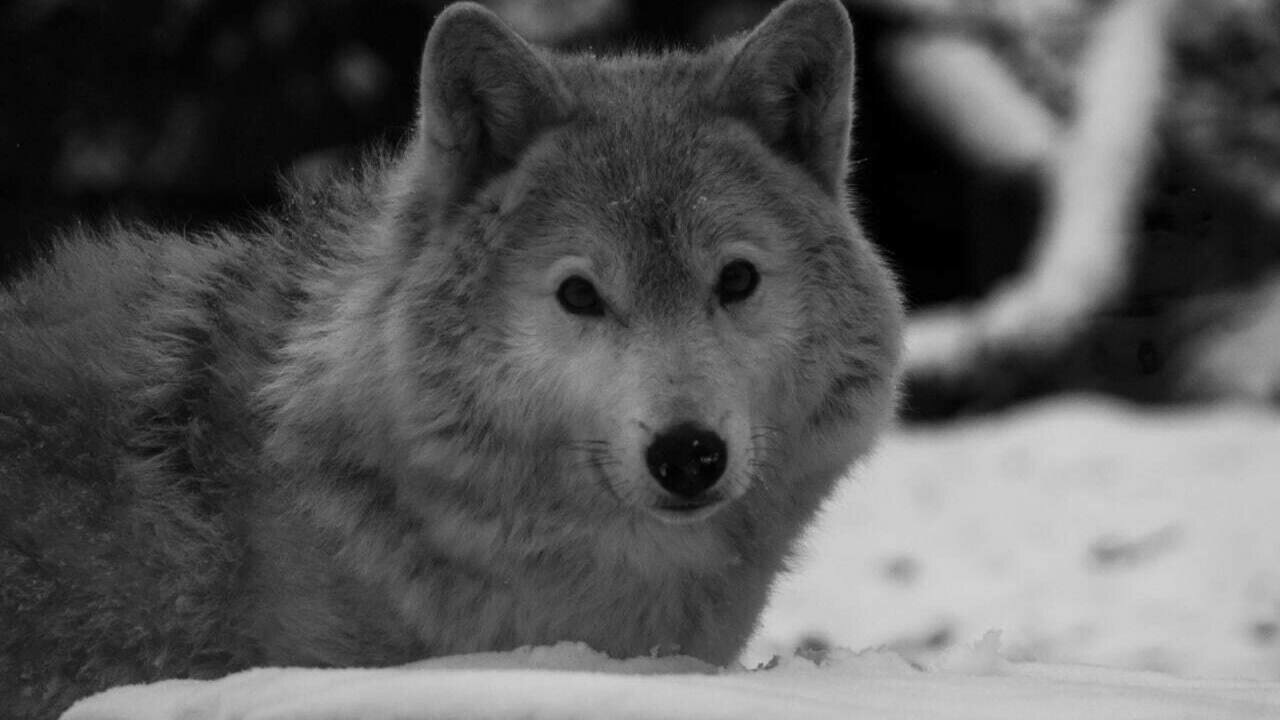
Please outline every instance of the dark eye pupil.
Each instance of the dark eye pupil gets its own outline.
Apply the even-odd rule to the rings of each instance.
[[[753,293],[759,281],[759,274],[755,267],[749,262],[742,260],[736,260],[726,265],[722,270],[718,290],[721,302],[726,304],[743,300]]]
[[[562,282],[557,292],[557,299],[565,310],[573,314],[590,315],[603,315],[603,304],[595,288],[590,282],[579,276],[571,276]]]

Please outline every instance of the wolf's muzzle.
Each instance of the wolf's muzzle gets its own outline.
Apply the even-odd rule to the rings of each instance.
[[[716,433],[693,422],[683,422],[670,427],[657,435],[646,450],[645,459],[650,473],[665,490],[680,498],[691,499],[700,497],[718,481],[727,466],[727,449],[725,441]]]

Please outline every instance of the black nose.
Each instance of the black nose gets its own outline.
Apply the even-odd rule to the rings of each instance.
[[[719,435],[692,422],[685,422],[669,428],[657,435],[645,452],[645,459],[650,472],[663,488],[679,497],[690,498],[697,497],[714,485],[723,473],[727,463],[726,443]]]

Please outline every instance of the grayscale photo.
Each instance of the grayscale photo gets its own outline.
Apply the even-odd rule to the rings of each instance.
[[[1280,717],[1280,8],[1274,0],[328,0],[12,0],[0,7],[0,495],[0,720],[96,720],[653,718],[1255,720]]]

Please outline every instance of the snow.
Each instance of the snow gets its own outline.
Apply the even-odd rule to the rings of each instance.
[[[1257,408],[1230,407],[1199,411],[1138,409],[1093,398],[1070,398],[1022,408],[1003,416],[893,433],[832,502],[810,535],[796,571],[781,582],[756,638],[743,656],[744,666],[721,671],[684,656],[612,660],[577,644],[435,659],[383,670],[260,669],[213,681],[173,681],[114,689],[81,702],[64,716],[67,720],[285,718],[871,718],[1033,720],[1060,718],[1280,718],[1280,418]]]
[[[1156,670],[1187,676],[1280,680],[1280,414],[1250,407],[1167,410],[1129,407],[1116,401],[1077,396],[1025,407],[1005,415],[932,428],[912,428],[893,434],[832,502],[810,537],[799,571],[780,583],[747,662],[786,652],[805,636],[852,648],[890,645],[917,659],[929,657],[932,644],[970,641],[989,629],[1001,629],[1008,653],[1015,658]]]
[[[1094,720],[1179,717],[1223,720],[1280,717],[1280,686],[1244,681],[1187,681],[1156,674],[1093,668],[1011,663],[998,658],[993,634],[971,649],[955,652],[935,670],[919,671],[891,652],[830,652],[817,663],[795,656],[766,670],[721,672],[681,657],[627,661],[611,660],[578,644],[434,660],[388,670],[263,669],[246,672],[216,681],[173,681],[114,689],[76,705],[63,720],[264,720],[346,718],[378,719],[479,718],[823,718],[895,720],[1039,718],[1045,720],[1088,717]]]

